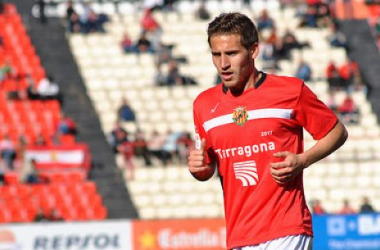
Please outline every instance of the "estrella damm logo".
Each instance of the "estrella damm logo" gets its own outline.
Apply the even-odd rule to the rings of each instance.
[[[248,118],[248,114],[245,107],[240,106],[235,109],[232,115],[232,119],[236,124],[241,126],[245,124]]]

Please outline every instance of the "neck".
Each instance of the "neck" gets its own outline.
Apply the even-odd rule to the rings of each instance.
[[[257,83],[261,77],[261,73],[255,68],[254,69],[252,78],[253,78],[252,84],[249,79],[243,88],[241,89],[233,89],[231,88],[229,89],[231,93],[233,96],[237,96],[241,95],[244,91],[249,89],[251,88],[255,88],[255,87]]]

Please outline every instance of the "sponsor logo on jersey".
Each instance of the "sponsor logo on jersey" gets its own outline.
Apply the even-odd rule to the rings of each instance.
[[[233,167],[236,179],[240,180],[241,181],[243,186],[253,186],[257,184],[259,180],[257,172],[256,162],[254,161],[247,161],[243,162],[238,162],[233,164]]]
[[[232,115],[232,119],[237,125],[241,126],[245,124],[248,119],[248,114],[246,108],[242,106],[240,106],[235,109]]]
[[[274,142],[270,142],[266,143],[262,143],[250,145],[246,145],[235,147],[223,149],[216,149],[215,152],[218,155],[219,159],[223,159],[232,157],[241,156],[250,157],[254,154],[261,153],[261,152],[274,151],[276,148]]]

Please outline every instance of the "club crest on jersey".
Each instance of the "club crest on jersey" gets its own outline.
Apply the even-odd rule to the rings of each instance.
[[[247,108],[240,106],[235,109],[232,115],[232,119],[236,124],[241,126],[245,124],[248,118],[248,114],[246,109]]]

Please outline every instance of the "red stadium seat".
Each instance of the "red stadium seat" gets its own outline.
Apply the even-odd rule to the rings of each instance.
[[[15,185],[19,184],[19,178],[17,173],[15,172],[6,172],[4,175],[4,179],[6,184],[9,185]]]

